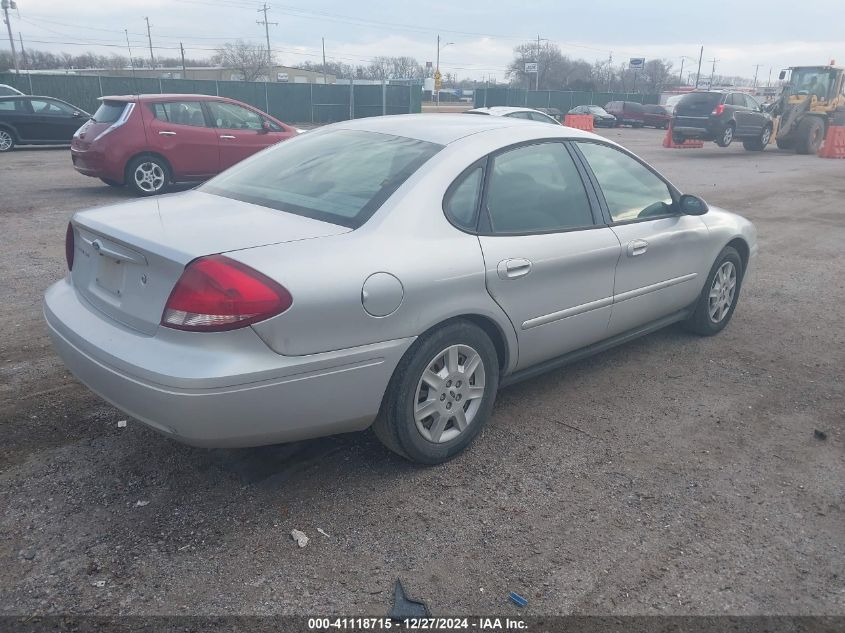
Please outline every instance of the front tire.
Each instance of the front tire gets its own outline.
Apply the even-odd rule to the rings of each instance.
[[[15,146],[15,139],[13,134],[9,131],[5,129],[0,129],[0,152],[7,152],[12,150]]]
[[[734,247],[727,246],[720,253],[713,265],[693,313],[684,324],[689,330],[703,336],[711,336],[716,334],[726,327],[732,316],[738,302],[744,271],[741,257]]]
[[[769,142],[772,130],[769,126],[766,126],[759,137],[743,140],[743,146],[746,151],[764,151]]]
[[[498,387],[499,365],[495,347],[487,334],[475,325],[463,320],[456,320],[418,339],[404,355],[388,385],[379,414],[372,428],[381,442],[392,451],[412,461],[424,464],[438,464],[453,458],[470,444],[486,423],[491,413]]]
[[[132,191],[141,196],[150,196],[164,193],[169,186],[171,177],[170,168],[164,160],[158,157],[150,155],[144,155],[134,158],[128,165],[126,171],[126,182]]]
[[[800,122],[797,129],[797,141],[795,147],[796,153],[801,154],[815,154],[820,147],[824,139],[824,124],[817,116],[805,116]]]

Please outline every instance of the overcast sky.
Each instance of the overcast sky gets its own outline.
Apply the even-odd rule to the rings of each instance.
[[[667,58],[678,72],[684,55],[684,74],[697,65],[700,44],[704,46],[703,77],[709,74],[715,56],[717,74],[753,77],[757,63],[761,83],[767,81],[770,67],[775,78],[780,68],[792,65],[845,63],[845,3],[840,0],[698,2],[645,0],[558,2],[547,0],[514,1],[430,0],[407,2],[395,0],[268,0],[268,21],[280,23],[270,27],[271,44],[278,62],[289,65],[320,60],[320,37],[326,37],[327,58],[352,64],[364,64],[375,55],[412,55],[422,62],[435,60],[437,33],[447,45],[441,52],[441,71],[479,80],[492,75],[502,80],[514,46],[539,35],[559,45],[565,54],[592,62],[613,55],[614,64],[632,57]],[[17,0],[18,12],[11,12],[13,33],[22,33],[25,46],[55,51],[127,54],[123,30],[128,29],[134,56],[148,56],[145,16],[150,18],[155,55],[178,56],[179,41],[184,43],[188,57],[208,57],[218,44],[238,38],[264,45],[264,27],[256,23],[262,2],[244,0]],[[0,45],[8,46],[4,31]]]

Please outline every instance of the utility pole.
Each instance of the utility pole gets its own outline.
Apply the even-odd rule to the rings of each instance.
[[[540,60],[541,52],[540,43],[541,39],[538,33],[537,40],[537,71],[535,77],[535,91],[539,91],[539,84],[540,64]]]
[[[438,86],[440,73],[439,72],[440,43],[440,36],[438,33],[437,38],[437,48],[435,70],[435,82],[436,104],[439,109],[439,91]]]
[[[753,84],[753,88],[755,88],[756,90],[757,84],[757,80],[759,68],[760,68],[761,64],[757,64],[755,67],[755,72]]]
[[[264,20],[257,20],[256,23],[259,24],[264,25],[267,48],[267,55],[268,71],[272,64],[272,57],[269,36],[269,25],[274,25],[278,26],[278,22],[268,22],[267,17],[267,11],[271,8],[265,3],[262,8],[257,10],[259,12],[263,12],[264,16]]]
[[[148,17],[144,17],[147,26],[148,38],[151,64],[151,68],[155,69],[155,62],[153,52],[153,48],[151,40],[151,35],[149,19]]]
[[[715,76],[715,71],[716,63],[721,60],[719,60],[714,57],[711,61],[712,63],[710,82],[710,88],[712,91],[713,87],[713,84]]]
[[[610,92],[613,75],[613,71],[612,66],[613,61],[612,50],[609,53],[608,61],[607,84],[607,91]]]
[[[324,82],[324,86],[327,83],[326,64],[325,47],[325,39],[326,38],[322,37],[322,59],[323,61],[322,66]]]
[[[0,4],[4,13],[4,20],[7,26],[9,41],[12,54],[13,62],[16,73],[20,73],[14,41],[12,33],[9,15],[9,8],[17,9],[17,6],[14,0],[2,0],[2,4]]]
[[[185,55],[184,48],[182,42],[180,42],[180,49],[182,65],[183,75],[183,79],[187,79],[186,67],[185,60]]]
[[[21,55],[24,68],[28,68],[29,65],[27,61],[26,55],[22,38],[22,34],[19,32],[20,45],[21,49]]]
[[[703,46],[701,46],[700,50],[700,54],[698,62],[698,68],[696,76],[695,88],[698,89],[700,80],[701,67],[703,54]]]
[[[682,55],[681,60],[681,66],[679,76],[679,83],[683,85],[683,71],[685,59]]]
[[[771,81],[772,67],[770,67],[769,71],[767,84],[767,88],[770,88],[771,86]]]

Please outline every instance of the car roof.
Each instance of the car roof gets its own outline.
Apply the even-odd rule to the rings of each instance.
[[[572,128],[498,116],[467,116],[463,113],[447,114],[411,114],[371,117],[341,122],[331,126],[341,129],[360,130],[405,137],[445,145],[471,135],[499,130],[518,126],[523,134],[527,130],[534,130],[536,138],[558,137],[563,138],[586,138],[597,139],[602,138],[597,135]]]
[[[147,102],[170,101],[175,99],[196,101],[201,100],[237,101],[234,99],[214,95],[192,94],[183,94],[171,93],[166,94],[154,93],[152,94],[140,94],[118,95],[105,96],[98,98],[101,101],[143,101]]]
[[[539,112],[542,114],[546,114],[536,109],[525,107],[493,106],[488,107],[481,107],[468,110],[464,113],[483,114],[488,114],[494,116],[505,116],[505,115],[517,112]]]

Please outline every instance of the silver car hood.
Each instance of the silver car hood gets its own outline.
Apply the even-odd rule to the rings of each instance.
[[[101,208],[79,212],[74,217],[73,224],[148,253],[152,253],[183,265],[200,256],[267,245],[334,235],[349,232],[350,228],[199,191],[189,191],[181,193],[137,200]]]

